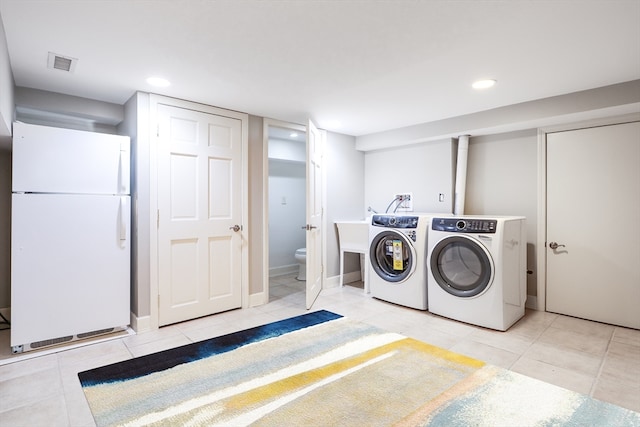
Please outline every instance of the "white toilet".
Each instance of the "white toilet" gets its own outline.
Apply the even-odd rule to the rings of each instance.
[[[295,259],[298,261],[299,265],[299,270],[297,278],[297,280],[305,281],[306,279],[306,248],[301,248],[296,250],[295,255]]]

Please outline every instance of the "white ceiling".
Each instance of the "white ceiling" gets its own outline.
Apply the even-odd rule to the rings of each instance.
[[[640,78],[640,0],[517,0],[495,1],[469,0],[358,1],[228,0],[0,0],[0,10],[16,85],[122,104],[136,91],[148,91],[300,124],[310,117],[322,128],[356,136],[481,111],[498,107],[633,80]],[[79,59],[73,74],[47,68],[48,51]],[[470,88],[472,81],[491,77],[499,82],[494,88],[480,92]],[[173,85],[163,89],[151,88],[144,80],[151,75],[165,76]]]

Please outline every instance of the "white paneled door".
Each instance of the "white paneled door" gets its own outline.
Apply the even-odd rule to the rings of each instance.
[[[158,110],[158,255],[159,326],[165,325],[241,307],[242,302],[242,246],[243,242],[242,209],[242,120],[235,118],[160,104]]]
[[[547,241],[546,254],[547,272],[546,305],[548,311],[627,327],[640,328],[640,232],[640,122],[621,124],[547,134]]]
[[[306,308],[310,309],[317,298],[322,288],[322,216],[323,212],[322,205],[322,163],[323,143],[322,134],[309,119],[307,131],[307,166],[306,225],[306,246],[307,250],[306,267]]]

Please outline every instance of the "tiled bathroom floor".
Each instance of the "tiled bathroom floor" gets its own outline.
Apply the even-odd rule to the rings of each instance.
[[[528,310],[525,316],[506,332],[499,332],[469,325],[374,299],[364,294],[361,282],[322,291],[313,309],[325,309],[445,348],[612,403],[640,412],[640,331],[634,330],[548,313]],[[0,423],[2,427],[25,426],[95,426],[76,375],[84,370],[305,313],[304,282],[296,281],[293,275],[273,278],[270,291],[271,303],[260,307],[232,311],[163,328],[159,330],[97,343],[16,362],[16,356],[8,356],[9,330],[0,331]]]

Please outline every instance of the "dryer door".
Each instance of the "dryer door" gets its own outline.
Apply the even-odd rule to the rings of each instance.
[[[442,289],[455,296],[462,297],[473,297],[481,294],[489,288],[494,279],[494,265],[490,255],[484,246],[476,240],[463,235],[444,237],[434,247],[431,252],[430,261],[431,273],[435,280]]]
[[[413,272],[417,261],[415,252],[409,239],[402,233],[390,230],[386,230],[376,235],[373,239],[370,246],[370,252],[371,265],[374,271],[383,279],[388,282],[396,283],[400,283],[406,280]]]

